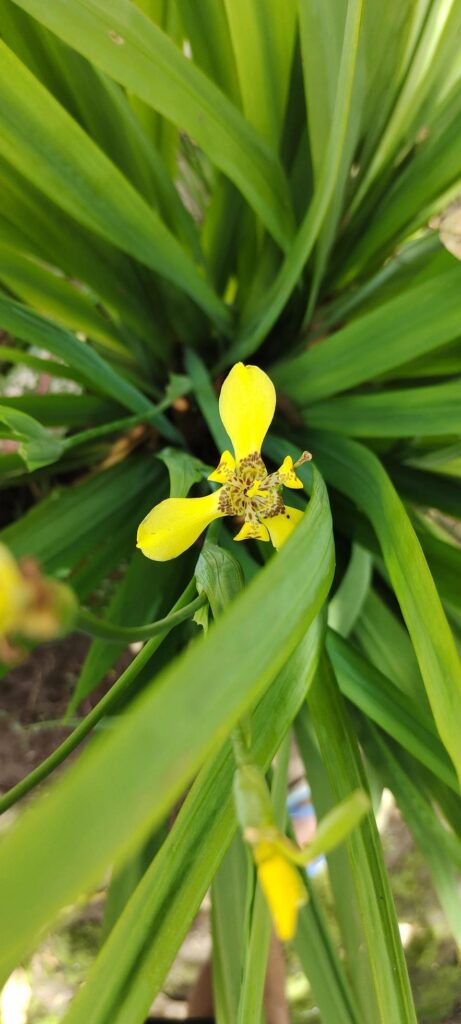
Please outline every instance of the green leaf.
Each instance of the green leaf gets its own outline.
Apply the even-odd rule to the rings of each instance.
[[[353,544],[350,560],[345,573],[337,590],[329,604],[328,615],[328,623],[331,628],[343,636],[348,636],[360,615],[370,587],[372,572],[372,560],[369,552],[357,544]]]
[[[209,429],[215,443],[220,453],[226,450],[228,446],[228,437],[220,418],[218,400],[211,381],[210,376],[205,365],[197,353],[189,349],[185,353],[185,363],[187,371],[191,378],[196,401]]]
[[[362,316],[302,354],[274,367],[271,374],[277,387],[302,406],[345,390],[395,368],[423,353],[439,348],[459,335],[459,293],[461,281],[461,268],[454,265],[442,276],[406,290],[380,307]]]
[[[193,262],[156,214],[96,145],[7,47],[1,43],[0,56],[4,74],[0,91],[1,105],[0,124],[2,128],[0,140],[0,153],[16,168],[76,219],[178,286],[197,302],[225,332],[229,327],[229,314],[210,286],[197,270]],[[108,45],[115,48],[107,34]]]
[[[327,649],[333,664],[341,692],[346,697],[370,719],[384,730],[455,792],[459,794],[459,785],[453,767],[437,734],[432,718],[420,704],[399,690],[383,673],[366,661],[353,646],[345,642],[332,631],[327,633]]]
[[[444,384],[382,392],[375,394],[349,396],[310,405],[304,416],[306,424],[357,437],[406,437],[415,435],[434,436],[461,432],[461,378]]]
[[[62,442],[51,434],[36,420],[27,414],[16,409],[0,405],[0,420],[10,428],[12,438],[20,443],[18,452],[30,472],[54,462],[60,458],[65,449]]]
[[[161,496],[164,486],[162,470],[157,461],[149,457],[133,457],[128,464],[122,463],[79,482],[71,488],[55,488],[50,495],[1,532],[1,540],[11,548],[16,557],[31,555],[38,559],[47,573],[65,577],[72,573],[72,584],[75,588],[76,575],[71,571],[78,567],[84,570],[81,560],[89,561],[97,554],[98,546],[105,542],[114,549],[112,566],[123,558],[124,549],[117,548],[119,529],[123,526],[131,536],[130,547],[134,550],[136,526],[146,513],[152,500]]]
[[[236,64],[244,112],[247,119],[276,152],[279,145],[288,93],[295,37],[297,12],[295,0],[290,0],[281,7],[278,0],[248,3],[244,0],[224,0]]]
[[[344,841],[348,836],[359,824],[364,816],[370,809],[370,801],[366,793],[360,789],[356,789],[343,799],[318,822],[315,834],[303,853],[309,856],[309,862],[313,861],[322,854],[328,854]]]
[[[142,838],[161,820],[209,752],[261,696],[294,649],[325,600],[332,578],[333,554],[330,517],[325,487],[319,475],[315,472],[313,493],[302,522],[284,547],[201,640],[196,641],[125,713],[117,728],[94,742],[57,784],[24,815],[6,837],[0,851],[4,884],[2,924],[10,935],[1,969],[6,974],[33,944],[44,925],[52,920],[61,906],[95,884],[108,860],[119,864]],[[278,631],[267,631],[267,623],[276,614]],[[58,855],[62,870],[56,873],[53,861]],[[36,872],[30,873],[31,850]]]
[[[81,287],[77,288],[74,283],[59,275],[28,254],[16,250],[11,246],[0,244],[0,279],[15,295],[35,308],[42,314],[54,317],[64,325],[74,330],[87,333],[91,337],[114,349],[123,352],[124,348],[118,331],[108,318],[102,315],[95,302]]]
[[[420,780],[414,778],[410,761],[404,757],[402,762],[376,728],[366,725],[367,741],[365,747],[367,754],[380,773],[386,785],[393,793],[408,826],[429,867],[436,892],[458,946],[461,946],[461,902],[458,890],[457,880],[461,866],[461,844],[459,838],[448,831],[439,819],[420,784]]]
[[[57,0],[46,8],[36,0],[20,0],[19,5],[140,98],[194,139],[213,161],[239,188],[283,248],[288,248],[292,235],[293,219],[286,180],[276,157],[233,105],[205,75],[187,59],[168,37],[127,0],[114,0],[109,10],[100,0]]]
[[[201,461],[188,453],[176,448],[168,447],[157,453],[157,458],[161,460],[166,466],[169,474],[170,482],[170,498],[186,497],[194,484],[200,482],[206,474],[206,469]]]
[[[248,906],[254,885],[254,871],[240,832],[238,831],[225,855],[213,880],[211,893],[212,901],[211,923],[213,996],[214,1016],[217,1024],[234,1024],[237,1017],[241,975],[246,960]]]
[[[263,1007],[263,1003],[270,950],[274,951],[275,943],[270,912],[260,885],[257,885],[252,906],[250,928],[242,969],[240,992],[238,1007],[237,1024],[252,1024],[260,1018]],[[279,750],[272,777],[271,796],[274,812],[274,820],[280,831],[284,831],[286,825],[287,807],[288,774],[292,737],[288,734]],[[270,990],[266,994],[266,1002],[270,1004]]]
[[[159,854],[145,875],[96,960],[86,984],[79,992],[68,1016],[68,1024],[120,1024],[125,1015],[140,1021],[145,1017],[152,998],[159,989],[178,948],[185,936],[236,829],[232,784],[236,761],[229,741],[203,767],[193,785]],[[267,768],[303,699],[313,676],[322,639],[322,625],[317,619],[255,709],[252,720],[253,748],[256,762]],[[148,964],[149,984],[146,988],[143,968]],[[276,727],[268,729],[268,722],[276,723]]]
[[[216,618],[225,612],[227,608],[243,590],[244,582],[243,571],[237,559],[227,551],[214,544],[207,541],[203,548],[196,567],[196,574],[197,588],[199,593],[205,592],[214,617]]]
[[[133,412],[144,412],[152,409],[152,403],[133,385],[116,372],[89,344],[78,340],[75,335],[36,313],[26,306],[0,295],[0,323],[3,328],[22,340],[45,349],[60,358],[84,376],[90,387],[96,388],[103,394],[112,398]]]
[[[44,427],[82,427],[92,423],[103,425],[119,416],[122,411],[120,406],[110,401],[89,395],[61,394],[50,393],[45,395],[31,393],[10,397],[2,396],[2,406],[10,411],[26,414],[37,420]]]
[[[270,287],[265,289],[258,308],[251,311],[247,321],[242,323],[236,342],[226,354],[226,365],[255,351],[273,326],[298,282],[314,246],[332,200],[342,159],[344,142],[348,130],[351,99],[356,67],[362,9],[362,0],[351,0],[347,11],[334,111],[331,123],[329,143],[318,184],[302,223],[278,274]]]
[[[331,885],[335,913],[340,932],[340,937],[344,952],[344,964],[357,1006],[356,1014],[358,1021],[366,1020],[368,1016],[376,1020],[379,1014],[371,968],[359,905],[356,897],[353,876],[346,850],[342,845],[327,856],[328,874]],[[297,746],[308,777],[312,800],[317,815],[327,814],[336,804],[325,766],[320,755],[306,702],[298,714],[295,725]],[[309,977],[309,963],[308,959],[306,966]]]
[[[408,632],[398,616],[378,594],[374,589],[370,589],[360,616],[354,627],[354,637],[363,653],[370,662],[396,684],[398,688],[412,698],[418,704],[428,711],[429,705],[417,661]]]
[[[375,820],[371,811],[360,826],[352,832],[345,842],[353,878],[355,895],[359,906],[374,982],[377,1003],[382,1024],[394,1021],[415,1023],[416,1019],[403,952],[399,936],[398,925]],[[367,789],[356,738],[351,727],[331,666],[325,657],[315,683],[307,697],[321,752],[335,800],[342,799],[358,788]]]
[[[311,440],[313,451],[328,479],[360,507],[370,519],[378,537],[387,569],[408,628],[439,734],[461,778],[461,748],[459,742],[461,731],[461,666],[451,632],[438,594],[418,539],[403,506],[386,473],[376,456],[356,442],[335,435],[334,441],[326,434],[314,431]]]

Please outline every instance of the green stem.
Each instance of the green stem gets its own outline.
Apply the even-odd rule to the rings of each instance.
[[[261,1013],[263,1005],[264,989],[272,930],[270,913],[264,896],[259,885],[256,890],[251,921],[251,928],[245,961],[238,1010],[238,1024],[253,1024],[261,1019]],[[287,804],[288,772],[291,743],[291,732],[289,731],[279,749],[277,764],[274,771],[271,793],[275,819],[279,828],[284,831],[286,822]]]
[[[75,628],[94,637],[102,638],[114,642],[122,642],[129,643],[147,640],[173,628],[189,618],[208,601],[204,594],[197,597],[182,608],[155,622],[144,625],[124,627],[105,620],[100,619],[84,608],[80,608]]]
[[[128,417],[124,417],[78,433],[63,440],[66,450],[70,449],[79,445],[99,438],[111,433],[127,430],[141,423],[149,423],[156,420],[158,416],[172,404],[172,399],[168,396],[150,410],[145,411]],[[181,394],[185,394],[191,388],[185,386]],[[175,393],[175,397],[180,397],[179,393]]]
[[[191,580],[183,593],[174,606],[176,610],[164,620],[165,624],[161,633],[151,638],[109,691],[55,751],[0,799],[0,814],[7,810],[34,788],[55,770],[74,750],[108,712],[112,710],[119,700],[129,689],[131,685],[170,631],[176,623],[172,621],[177,611],[190,607],[189,600],[195,589],[195,580]]]
[[[237,722],[231,733],[231,738],[236,766],[240,767],[251,763],[251,755],[250,751],[251,741],[251,734],[248,717]]]

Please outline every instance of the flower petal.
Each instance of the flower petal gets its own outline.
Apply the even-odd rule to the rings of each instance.
[[[285,512],[261,520],[268,529],[273,546],[277,549],[281,548],[303,517],[304,512],[296,508],[285,506]]]
[[[255,540],[266,541],[268,542],[270,538],[268,530],[260,521],[250,523],[246,522],[234,537],[234,541],[241,541],[249,539]]]
[[[296,930],[297,917],[300,906],[306,902],[307,894],[297,869],[291,864],[279,853],[274,853],[258,864],[257,870],[260,883],[269,906],[277,935],[283,941],[287,941],[293,938]]]
[[[190,547],[210,522],[225,514],[218,510],[219,490],[212,494],[199,498],[178,498],[166,499],[152,509],[138,527],[137,546],[145,556],[153,560],[165,561],[176,557]]]
[[[293,460],[291,456],[286,456],[281,466],[275,475],[277,476],[283,486],[291,488],[302,488],[303,484],[296,474],[294,468]]]
[[[275,388],[270,379],[259,367],[238,363],[231,369],[222,386],[219,402],[220,415],[224,426],[232,442],[237,462],[255,452],[260,452],[262,443],[274,416],[276,401]]]
[[[30,600],[30,589],[23,577],[13,556],[5,545],[0,544],[0,633],[5,633],[15,628],[19,629],[21,622],[21,614]]]
[[[217,482],[224,483],[228,480],[235,468],[235,460],[230,451],[226,450],[221,456],[220,462],[215,470],[208,476],[208,480]]]

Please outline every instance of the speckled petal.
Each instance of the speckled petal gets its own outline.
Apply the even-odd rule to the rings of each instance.
[[[262,519],[269,532],[272,543],[276,549],[281,548],[303,517],[304,513],[300,510],[289,506],[285,506],[285,511],[274,516]]]

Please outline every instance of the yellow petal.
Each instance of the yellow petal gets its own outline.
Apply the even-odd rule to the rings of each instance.
[[[235,460],[232,454],[226,449],[221,456],[220,462],[217,467],[208,477],[209,481],[214,481],[220,483],[225,483],[229,478],[235,468]]]
[[[298,871],[295,867],[280,854],[274,853],[258,864],[258,878],[269,906],[277,935],[283,941],[287,941],[293,938],[296,930],[297,917],[300,906],[306,902],[307,895]]]
[[[20,626],[22,617],[21,613],[28,603],[30,598],[30,590],[20,571],[14,558],[6,546],[0,543],[0,633],[5,633]]]
[[[274,416],[276,401],[275,388],[270,379],[259,367],[238,363],[231,369],[222,386],[219,403],[220,415],[224,426],[232,442],[237,462],[255,452],[260,452],[262,443]]]
[[[234,541],[241,541],[249,539],[269,542],[269,533],[266,527],[261,522],[256,522],[254,523],[245,523],[240,530],[234,537]]]
[[[303,517],[304,513],[300,510],[289,506],[285,506],[285,512],[272,517],[263,518],[263,522],[268,529],[273,546],[277,549],[281,548]]]
[[[286,456],[282,465],[276,475],[284,486],[291,488],[303,488],[303,483],[295,474],[292,456]]]
[[[210,522],[225,514],[218,510],[219,490],[212,494],[199,498],[178,498],[168,499],[155,506],[138,527],[137,546],[147,558],[159,561],[163,561],[175,558],[191,546]]]

